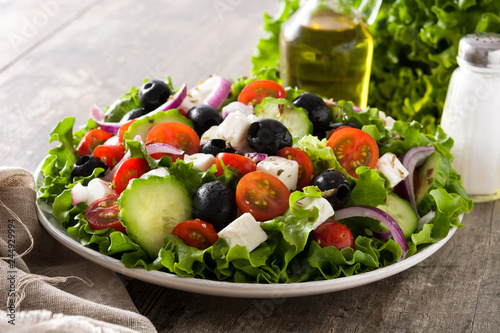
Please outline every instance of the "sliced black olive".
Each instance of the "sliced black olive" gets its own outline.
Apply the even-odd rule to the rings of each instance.
[[[138,118],[150,112],[148,111],[147,111],[143,108],[138,108],[128,112],[121,120],[120,122],[126,122],[130,120]]]
[[[237,212],[237,207],[234,194],[225,184],[219,181],[214,181],[203,185],[197,190],[192,202],[192,213],[194,218],[198,218],[206,222],[211,223],[217,232],[218,232],[224,228],[236,218]]]
[[[280,122],[276,120],[268,118],[263,118],[251,124],[247,134],[247,139],[249,146],[258,152],[276,156],[279,150],[285,147],[291,147],[293,143],[293,140],[291,135],[287,128]]]
[[[211,106],[206,104],[199,104],[194,107],[188,112],[187,117],[189,119],[193,122],[194,128],[197,134],[200,136],[213,126],[219,125],[223,121],[221,114],[218,110]]]
[[[346,177],[340,172],[335,170],[327,170],[317,174],[311,181],[310,185],[314,185],[318,187],[322,192],[323,197],[327,199],[330,203],[333,206],[334,210],[342,208],[346,204],[349,199],[351,192],[350,184]]]
[[[75,163],[72,170],[71,174],[72,178],[77,177],[86,177],[92,175],[93,171],[97,168],[102,168],[107,171],[107,166],[97,157],[90,155],[84,155],[79,158]]]
[[[212,139],[202,144],[199,151],[200,153],[216,155],[223,152],[228,153],[235,153],[235,150],[229,146],[228,146],[226,141],[222,139]]]
[[[358,123],[351,121],[349,122],[342,122],[334,123],[330,124],[328,130],[333,130],[337,129],[342,126],[346,126],[355,128],[360,129],[361,129],[361,127]]]
[[[307,92],[301,94],[293,100],[293,104],[298,107],[302,107],[308,111],[308,116],[313,124],[313,133],[323,133],[328,130],[328,127],[331,121],[331,114],[329,109],[323,99],[316,95],[312,93]]]
[[[141,104],[143,108],[147,111],[151,111],[157,108],[166,102],[171,95],[171,91],[169,86],[165,82],[158,80],[153,80],[145,83],[140,89],[138,95]]]

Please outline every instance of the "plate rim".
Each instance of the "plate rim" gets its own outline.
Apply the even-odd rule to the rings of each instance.
[[[39,220],[42,225],[52,237],[74,252],[90,261],[100,265],[117,273],[146,282],[161,286],[194,293],[215,296],[242,298],[284,298],[316,295],[345,290],[369,284],[390,277],[406,270],[425,260],[437,251],[449,241],[458,228],[453,226],[445,238],[428,246],[419,252],[405,260],[368,272],[350,276],[326,280],[293,283],[273,284],[241,283],[224,281],[219,281],[178,276],[176,274],[153,270],[149,271],[142,267],[128,268],[118,259],[105,255],[84,246],[77,240],[69,235],[51,213],[51,206],[36,198],[36,209]],[[40,183],[42,161],[37,168],[34,174],[37,190]]]

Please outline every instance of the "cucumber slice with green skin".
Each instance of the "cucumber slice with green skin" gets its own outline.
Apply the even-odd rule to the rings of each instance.
[[[424,198],[431,190],[443,188],[446,184],[451,169],[451,165],[448,159],[447,159],[442,155],[436,152],[434,152],[423,164],[418,171],[418,182],[415,190],[417,206],[421,203]]]
[[[119,216],[120,220],[125,227],[128,235],[131,239],[143,248],[152,258],[156,258],[160,249],[164,246],[164,238],[171,233],[174,227],[178,224],[191,218],[191,211],[192,205],[191,198],[183,183],[178,180],[173,176],[161,177],[155,176],[151,176],[145,179],[136,178],[131,181],[128,186],[122,193],[118,201],[120,211]]]
[[[293,103],[285,99],[278,99],[270,97],[266,97],[255,109],[255,115],[260,118],[271,118],[280,121],[289,131],[292,137],[302,137],[309,134],[312,134],[313,128],[312,122],[309,119],[307,110],[294,106]]]
[[[134,139],[138,134],[142,139],[145,143],[147,136],[148,132],[156,125],[161,123],[172,122],[182,123],[194,128],[192,121],[187,118],[180,113],[177,109],[173,109],[163,112],[159,112],[147,117],[138,120],[131,124],[129,128],[124,134],[124,140],[129,139]]]
[[[409,202],[401,198],[394,193],[390,193],[387,197],[386,202],[384,205],[377,206],[378,209],[382,210],[391,216],[398,224],[402,230],[405,238],[409,239],[413,233],[417,230],[418,224],[419,219],[417,215]]]

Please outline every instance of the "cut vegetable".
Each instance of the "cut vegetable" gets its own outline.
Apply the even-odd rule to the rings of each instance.
[[[335,211],[335,220],[338,221],[349,218],[358,217],[367,217],[378,221],[382,224],[388,229],[391,234],[393,238],[400,246],[402,251],[402,255],[399,259],[399,261],[403,260],[405,256],[409,249],[405,239],[404,234],[401,228],[395,220],[388,214],[382,210],[377,208],[366,206],[354,206],[345,208]]]
[[[411,236],[417,229],[419,219],[416,213],[409,202],[401,198],[394,193],[390,192],[388,196],[385,204],[383,205],[377,206],[377,208],[382,210],[391,216],[398,224],[401,228],[406,239],[410,239]]]
[[[408,200],[417,214],[417,207],[416,202],[414,185],[415,169],[425,161],[436,149],[432,146],[427,146],[423,147],[414,147],[408,150],[404,156],[402,162],[403,166],[408,170],[409,174],[403,181],[402,184],[405,194]]]
[[[164,245],[164,238],[171,233],[174,227],[178,224],[191,218],[191,199],[186,189],[182,183],[172,176],[162,177],[152,176],[145,179],[134,179],[122,193],[118,201],[120,212],[119,216],[122,223],[126,228],[128,234],[132,240],[138,244],[153,258],[157,257],[159,251]]]
[[[231,89],[232,83],[231,81],[219,76],[212,76],[198,85],[189,92],[190,99],[193,104],[207,104],[217,109],[221,106],[226,99]]]

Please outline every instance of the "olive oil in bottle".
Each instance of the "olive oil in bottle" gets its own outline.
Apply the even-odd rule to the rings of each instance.
[[[362,108],[366,108],[367,102],[370,74],[373,52],[373,39],[364,22],[325,6],[318,6],[313,10],[305,13],[299,11],[308,9],[305,7],[298,11],[283,28],[280,37],[280,73],[284,86],[295,86],[328,98],[351,101]]]

